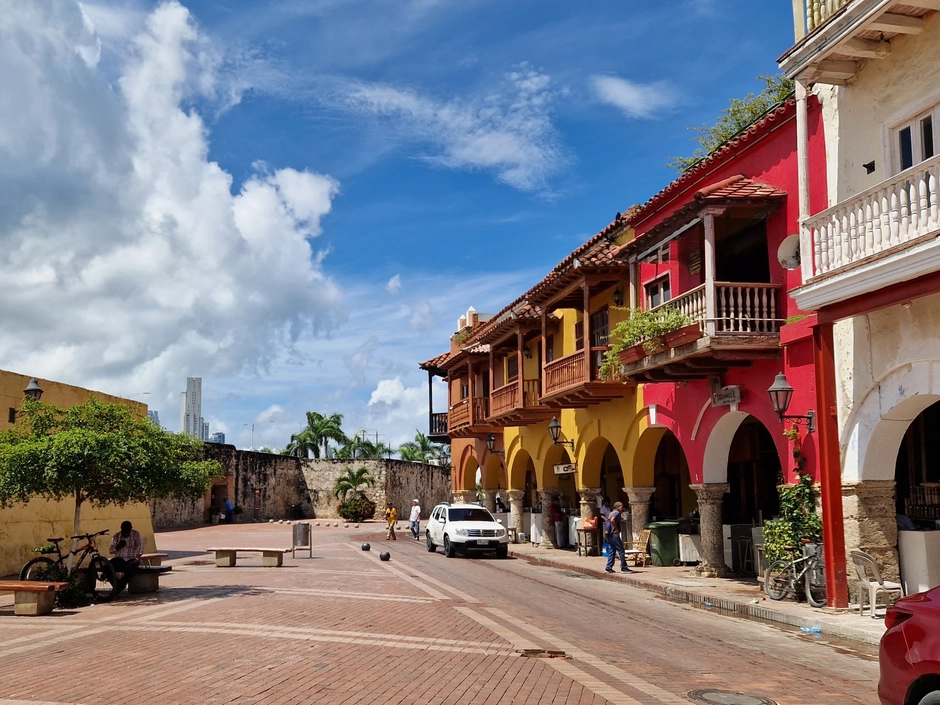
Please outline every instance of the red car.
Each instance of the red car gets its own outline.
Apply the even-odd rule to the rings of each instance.
[[[880,676],[878,692],[882,705],[940,705],[940,587],[902,598],[887,610],[885,620],[887,630],[880,642]]]

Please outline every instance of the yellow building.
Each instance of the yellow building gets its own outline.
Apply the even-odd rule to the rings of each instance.
[[[57,503],[37,497],[26,504],[15,504],[7,508],[0,508],[0,576],[17,574],[24,563],[35,555],[32,550],[50,537],[71,537],[75,504],[67,499]],[[117,531],[122,520],[130,520],[141,534],[147,553],[156,550],[149,508],[146,504],[134,503],[122,507],[112,506],[97,508],[89,504],[83,506],[81,532],[91,533],[105,529],[112,533]],[[147,406],[142,403],[49,380],[37,379],[42,391],[42,400],[65,408],[86,401],[93,396],[105,402],[123,404],[142,416],[147,414]],[[16,415],[24,399],[24,391],[30,383],[30,376],[0,370],[0,429],[10,428],[16,421]],[[108,540],[99,544],[99,549],[107,556]]]

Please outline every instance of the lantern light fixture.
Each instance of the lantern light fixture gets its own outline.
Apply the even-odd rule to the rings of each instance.
[[[768,392],[773,410],[777,413],[781,424],[786,419],[798,422],[805,421],[807,433],[815,432],[815,412],[811,409],[804,415],[787,415],[786,412],[789,407],[794,390],[787,380],[785,374],[781,371],[776,377]]]
[[[26,397],[35,401],[39,401],[44,391],[40,386],[36,378],[32,378],[25,389],[24,394]]]
[[[618,286],[614,291],[612,297],[613,304],[618,307],[623,305],[624,300],[623,293]]]
[[[505,457],[505,450],[495,450],[495,437],[493,433],[488,433],[485,440],[486,447],[489,453],[500,456],[501,457]]]
[[[561,425],[556,417],[552,417],[548,427],[548,429],[554,445],[569,445],[572,451],[574,451],[574,440],[559,440],[559,437],[561,429]]]

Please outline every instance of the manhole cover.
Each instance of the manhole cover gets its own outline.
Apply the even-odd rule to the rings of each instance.
[[[775,701],[765,698],[748,694],[710,689],[705,690],[696,690],[688,693],[688,697],[693,700],[706,703],[710,705],[778,705]]]

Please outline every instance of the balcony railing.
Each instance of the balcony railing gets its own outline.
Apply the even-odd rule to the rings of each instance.
[[[778,332],[783,321],[778,318],[777,291],[781,288],[778,284],[753,283],[714,282],[715,308],[714,329],[716,334],[770,334]],[[707,285],[703,284],[653,309],[660,309],[668,306],[676,308],[694,322],[707,322],[706,289]]]
[[[848,4],[853,0],[794,0],[794,25],[796,29],[796,40],[798,41],[824,23],[842,7]]]
[[[448,429],[448,413],[444,412],[442,413],[432,413],[430,416],[429,431],[431,436],[440,436],[447,435]]]
[[[533,407],[539,405],[539,394],[540,390],[539,379],[525,379],[523,383],[523,397],[521,405],[519,398],[519,388],[518,379],[493,391],[491,395],[490,406],[492,416],[496,417],[513,411],[522,407]]]
[[[585,382],[584,350],[580,350],[572,354],[549,363],[544,368],[545,390],[546,396]]]
[[[938,214],[938,181],[940,177],[940,154],[909,169],[878,185],[806,220],[805,225],[810,229],[813,245],[813,276],[820,276],[843,268],[937,231],[940,226]]]
[[[448,418],[448,431],[452,431],[481,422],[488,416],[488,398],[474,397],[460,400],[455,404],[451,406]]]

